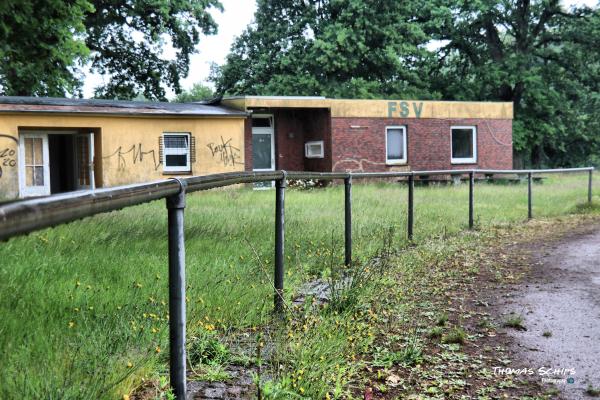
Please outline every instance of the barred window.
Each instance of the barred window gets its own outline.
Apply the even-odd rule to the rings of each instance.
[[[188,172],[191,170],[190,161],[190,133],[163,133],[163,171],[170,172]]]

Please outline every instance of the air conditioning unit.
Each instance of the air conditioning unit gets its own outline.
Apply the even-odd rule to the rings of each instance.
[[[324,142],[322,141],[310,141],[305,143],[305,157],[308,158],[324,158]]]

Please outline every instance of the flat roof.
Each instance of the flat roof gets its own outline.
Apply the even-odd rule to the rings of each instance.
[[[199,102],[183,103],[132,101],[93,99],[82,99],[39,97],[5,96],[0,96],[0,113],[58,113],[81,114],[124,115],[134,116],[138,115],[159,116],[236,117],[244,118],[248,114],[243,110],[220,105],[213,105]]]
[[[281,96],[240,96],[221,99],[221,103],[227,106],[246,111],[259,108],[329,108],[332,117],[359,118],[429,118],[464,119],[476,118],[487,119],[513,119],[513,102],[440,101],[411,100],[393,99],[388,100],[366,99],[331,99],[323,97]]]

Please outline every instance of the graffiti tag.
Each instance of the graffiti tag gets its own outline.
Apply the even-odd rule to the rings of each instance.
[[[3,172],[3,168],[10,167],[15,167],[17,162],[16,159],[16,152],[14,149],[6,148],[0,151],[0,178],[2,178]],[[0,138],[7,138],[12,140],[18,143],[17,139],[11,135],[0,134]]]
[[[102,158],[108,159],[113,157],[117,157],[118,161],[117,171],[124,171],[127,166],[127,160],[131,160],[134,165],[137,163],[142,163],[145,156],[150,156],[152,160],[155,170],[158,170],[163,161],[157,159],[157,155],[155,150],[144,151],[141,143],[132,145],[128,150],[123,150],[123,146],[120,146],[111,154]]]
[[[241,158],[240,149],[235,147],[231,144],[233,138],[230,138],[226,141],[221,135],[221,144],[211,143],[207,144],[207,146],[211,152],[213,158],[218,156],[220,161],[222,162],[224,166],[235,166],[237,162],[237,164],[242,164],[238,160]]]

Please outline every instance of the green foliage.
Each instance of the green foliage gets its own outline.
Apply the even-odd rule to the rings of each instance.
[[[446,334],[442,336],[442,343],[447,344],[464,344],[466,340],[467,336],[466,331],[461,327],[454,327]]]
[[[157,201],[15,238],[0,245],[0,354],[4,355],[0,377],[0,397],[66,399],[118,399],[140,386],[142,377],[154,376],[168,364],[168,315],[166,214],[163,202]],[[456,235],[466,228],[468,185],[416,188],[414,201],[425,206],[415,208],[415,247],[406,248],[406,186],[387,184],[355,184],[353,188],[353,255],[360,266],[381,247],[380,233],[391,225],[400,261],[389,263],[383,276],[374,275],[377,284],[364,285],[365,290],[341,313],[318,309],[313,313],[290,312],[282,325],[281,337],[272,348],[265,339],[263,378],[278,377],[272,388],[282,398],[293,398],[284,391],[299,393],[304,389],[303,397],[322,399],[329,390],[332,398],[342,398],[362,365],[359,357],[378,335],[376,326],[387,326],[409,317],[401,309],[384,315],[379,308],[391,301],[402,305],[413,295],[421,305],[423,292],[442,299],[448,274],[454,274],[464,282],[464,269],[449,268],[441,261],[456,258],[455,247],[444,247],[434,239],[456,236],[463,240],[481,241],[480,233],[527,219],[526,191],[524,185],[477,185],[477,211],[482,229],[474,235]],[[273,191],[234,190],[203,191],[187,197],[186,216],[187,333],[191,365],[206,378],[222,379],[226,372],[217,366],[237,361],[240,344],[255,341],[243,338],[261,331],[270,320],[273,301],[272,275],[273,239]],[[327,267],[332,238],[340,244],[343,238],[343,185],[310,191],[290,190],[286,195],[286,300],[290,299],[302,283],[315,280]],[[587,174],[568,176],[553,175],[536,188],[535,218],[573,213],[576,204],[586,201]],[[402,353],[406,339],[390,339],[382,346]],[[401,283],[385,274],[400,266]],[[434,325],[438,315],[450,312],[429,307]],[[418,360],[415,346],[406,352],[406,360]],[[199,362],[213,362],[209,369],[198,366]],[[336,257],[343,257],[342,249],[335,247]],[[415,292],[425,282],[433,284]],[[600,188],[595,188],[595,200],[600,194]],[[427,255],[438,252],[435,260]]]
[[[419,97],[427,96],[427,92],[423,90],[424,84],[419,75],[421,58],[426,59],[427,52],[422,47],[428,39],[417,22],[407,20],[404,16],[414,14],[419,3],[411,2],[368,0],[338,0],[334,1],[312,0],[304,1],[276,0],[259,0],[255,17],[256,22],[247,28],[235,42],[224,66],[216,71],[212,79],[216,82],[218,92],[231,94],[292,95],[325,95],[333,97],[364,98],[384,97],[401,92]],[[417,60],[413,56],[417,54],[423,56]]]
[[[590,383],[587,388],[585,392],[588,396],[595,397],[600,397],[600,389],[594,388]]]
[[[448,321],[448,316],[446,313],[442,313],[444,314],[439,315],[436,321],[436,325],[440,327],[445,326]]]
[[[506,327],[510,327],[519,330],[526,330],[526,328],[524,324],[524,318],[522,314],[511,313],[504,322],[504,326]]]
[[[515,115],[513,130],[514,148],[525,164],[567,166],[599,161],[589,158],[600,150],[600,137],[597,133],[598,107],[598,84],[600,61],[597,40],[600,34],[600,11],[584,8],[565,10],[558,0],[503,2],[466,2],[451,0],[433,0],[422,11],[422,17],[429,21],[427,31],[433,39],[441,41],[442,45],[437,52],[439,66],[432,71],[432,90],[442,93],[444,98],[458,100],[491,100],[510,101],[514,103]]]
[[[399,365],[412,366],[423,363],[423,347],[417,336],[413,334],[408,339],[400,351],[392,351],[386,348],[375,346],[373,354],[373,360],[371,364],[376,367],[390,368],[394,365]]]
[[[188,74],[190,55],[194,53],[201,34],[214,34],[218,28],[207,10],[211,8],[222,9],[218,0],[72,0],[7,0],[0,3],[0,93],[7,95],[63,96],[68,94],[81,96],[82,67],[89,63],[91,70],[109,76],[108,83],[96,89],[96,97],[109,98],[132,99],[141,93],[149,100],[165,100],[165,85],[171,88],[177,93],[181,92],[180,79]],[[163,48],[170,43],[176,52],[175,60],[164,60]]]
[[[202,330],[187,340],[187,353],[189,360],[192,365],[207,364],[211,364],[213,363],[220,364],[227,360],[229,356],[229,352],[226,346],[221,343],[217,334],[213,331]]]
[[[213,98],[214,94],[212,89],[200,83],[195,83],[190,90],[185,90],[180,93],[175,97],[174,101],[180,103],[202,101],[209,100]]]
[[[82,78],[73,72],[74,66],[84,64],[89,54],[83,38],[85,27],[83,23],[84,15],[94,11],[92,3],[87,0],[76,0],[67,2],[60,0],[3,0],[0,5],[0,95],[11,95],[62,96],[65,92],[80,93]]]
[[[87,14],[85,18],[85,24],[87,31],[86,44],[91,51],[91,71],[110,75],[110,82],[96,90],[96,97],[130,99],[140,92],[147,98],[165,100],[165,90],[163,85],[169,86],[177,93],[181,91],[180,78],[186,76],[189,70],[190,57],[199,41],[201,34],[214,34],[217,30],[217,26],[207,10],[211,8],[223,9],[218,0],[93,0],[95,11]],[[169,42],[177,52],[174,60],[165,60],[162,56],[162,49]]]
[[[443,333],[443,327],[441,326],[437,326],[433,327],[429,330],[428,335],[431,339],[438,339],[442,337]]]
[[[513,127],[516,162],[538,166],[569,166],[600,163],[600,52],[597,44],[600,33],[600,11],[586,7],[566,9],[556,0],[470,2],[453,0],[430,0],[422,2],[359,0],[260,0],[253,24],[234,43],[224,66],[215,69],[212,77],[219,93],[259,95],[319,95],[342,98],[439,98],[454,100],[514,102],[515,118]],[[438,46],[434,52],[426,50]]]

